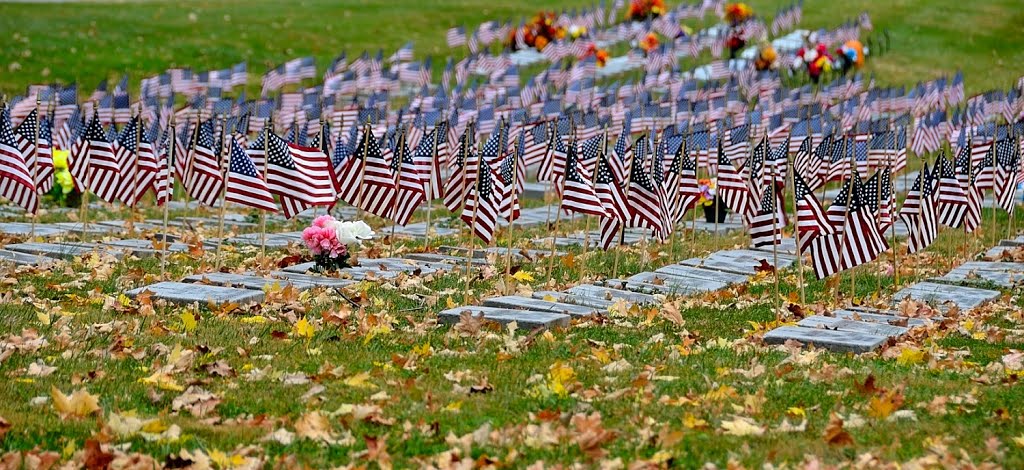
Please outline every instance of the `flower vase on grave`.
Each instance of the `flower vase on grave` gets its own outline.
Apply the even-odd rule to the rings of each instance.
[[[316,218],[311,225],[303,230],[302,239],[312,255],[314,263],[313,270],[318,273],[325,274],[335,274],[346,268],[358,264],[351,248],[359,247],[362,241],[370,239],[374,234],[373,230],[363,222],[350,222],[338,221],[328,214]]]
[[[714,203],[708,205],[704,205],[703,208],[706,222],[711,223],[719,222],[720,223],[724,222],[727,212],[727,208],[721,198],[716,197]]]

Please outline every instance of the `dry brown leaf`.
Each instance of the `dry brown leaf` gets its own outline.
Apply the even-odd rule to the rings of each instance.
[[[854,441],[852,437],[843,427],[844,421],[837,415],[833,414],[825,430],[823,438],[829,445],[844,446],[850,446],[854,445]]]
[[[69,396],[64,394],[54,386],[51,389],[51,396],[53,400],[55,408],[63,418],[75,418],[88,416],[99,411],[98,397],[89,393],[85,388],[78,389]]]
[[[85,442],[85,453],[84,464],[86,469],[91,470],[106,470],[110,464],[114,459],[114,454],[103,450],[99,441],[95,439],[87,439]]]
[[[581,451],[591,458],[601,458],[608,452],[601,447],[615,439],[616,435],[615,433],[604,428],[601,421],[601,416],[599,412],[595,412],[589,415],[579,413],[573,416],[570,421],[571,426],[574,428],[573,439],[579,447]]]
[[[330,444],[336,442],[330,423],[327,417],[317,410],[303,415],[296,421],[295,426],[296,434],[298,437],[326,443]]]
[[[10,422],[0,416],[0,442],[3,442],[4,437],[13,427]]]
[[[873,417],[881,419],[889,417],[893,413],[901,407],[905,400],[901,388],[898,388],[870,398],[868,406],[868,414]]]

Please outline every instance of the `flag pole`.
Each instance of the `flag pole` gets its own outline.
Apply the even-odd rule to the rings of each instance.
[[[174,161],[176,146],[176,137],[177,139],[175,118],[172,112],[170,120],[170,143],[168,155],[168,167],[167,180],[165,184],[165,194],[163,206],[163,232],[161,238],[162,243],[161,256],[161,280],[166,276],[166,262],[169,242],[168,237],[169,211],[169,203],[173,194],[173,181]]]
[[[773,303],[775,310],[775,315],[776,319],[780,318],[780,312],[781,308],[780,301],[781,297],[780,290],[780,279],[778,257],[778,245],[781,241],[781,234],[779,234],[778,219],[777,214],[781,208],[775,208],[772,214],[773,236],[773,255],[774,271],[775,299]],[[771,182],[769,186],[770,190],[774,192],[771,195],[773,204],[777,203],[775,191],[776,165],[773,164],[771,171]]]
[[[355,205],[357,210],[357,217],[362,218],[364,217],[362,206],[363,198],[363,185],[370,141],[369,139],[374,138],[368,117],[364,129],[364,133],[365,145],[363,145],[363,155],[361,159],[360,173],[357,185],[356,201]]]
[[[475,229],[477,218],[480,208],[480,195],[479,191],[480,183],[480,172],[482,168],[482,164],[483,156],[478,153],[476,174],[477,178],[475,184],[477,191],[475,196],[476,200],[470,226],[470,251],[466,263],[466,278],[465,295],[468,296],[470,292],[470,283],[472,279],[472,262],[475,256]],[[465,199],[469,195],[464,192],[463,211],[465,207]],[[466,162],[463,161],[464,167]],[[463,180],[465,183],[465,176]]]
[[[424,233],[424,251],[430,251],[430,245],[431,217],[434,196],[433,191],[434,180],[435,176],[440,178],[440,175],[434,175],[435,164],[437,163],[439,141],[442,136],[437,131],[439,127],[435,125],[434,132],[435,136],[430,165],[428,172],[428,178],[426,190],[426,225]],[[444,127],[447,129],[447,125]]]
[[[595,162],[594,170],[592,174],[591,187],[595,185],[597,177],[597,173],[600,165],[601,159],[605,158],[605,154],[607,150],[607,125],[605,125],[602,135],[604,136],[603,146],[600,154]],[[591,240],[591,226],[590,224],[592,216],[584,215],[585,221],[585,234],[584,239],[583,256],[588,253]],[[581,265],[581,275],[583,269]]]
[[[562,212],[562,198],[559,197],[558,205],[556,211],[556,215],[554,229],[551,235],[551,237],[548,272],[548,283],[552,280],[553,276],[554,260],[556,252],[556,241],[560,228],[560,223]],[[561,190],[558,192],[564,195],[566,176],[564,173]],[[575,130],[574,126],[570,125],[573,133],[572,145],[575,145]],[[557,133],[555,138],[559,138]]]
[[[138,183],[139,164],[142,136],[142,106],[140,102],[137,110],[136,121],[135,157],[133,164],[133,184],[131,201],[132,225],[134,233],[139,231],[135,229],[134,222],[138,215],[138,205],[141,195]]]
[[[613,278],[618,278],[618,270],[622,247],[624,240],[624,232],[627,224],[632,215],[626,214],[626,219],[621,222],[619,240],[614,260],[613,273]],[[631,155],[626,169],[627,173],[627,182],[624,196],[628,205],[630,188],[632,180],[632,169],[635,158],[635,155]]]
[[[796,247],[798,275],[801,304],[806,304],[804,269],[802,247],[801,248],[799,228],[798,202],[796,198],[795,185],[795,178],[796,174],[795,163],[795,157],[794,162],[788,165],[788,170],[793,191],[794,211],[794,231],[795,235],[794,239]],[[813,198],[813,191],[811,195]]]
[[[391,213],[392,221],[389,248],[389,256],[393,257],[395,253],[395,239],[397,222],[394,220],[397,209],[399,188],[401,175],[402,153],[404,150],[406,135],[404,127],[398,141],[397,154],[393,157],[397,159],[398,169],[395,173],[394,177],[395,193],[392,204]]]
[[[462,210],[464,209],[467,192],[468,181],[467,180],[468,172],[466,172],[468,148],[470,144],[469,139],[471,135],[475,138],[475,121],[470,121],[464,133],[464,143],[462,146],[462,159],[463,169],[462,173],[460,195],[461,199],[459,208],[457,213],[461,214]]]
[[[846,209],[846,219],[849,219],[850,209],[850,204],[855,194],[855,186],[852,182],[854,180],[855,176],[859,178],[856,168],[855,154],[850,151],[850,177],[851,183],[850,192],[847,202]],[[850,271],[851,277],[851,294],[853,298],[856,298],[856,271],[852,267]],[[844,157],[849,148],[849,137],[844,135],[844,143],[843,147]],[[844,241],[848,236],[848,232],[844,228]],[[845,219],[844,221],[844,226],[848,223]]]
[[[88,232],[88,218],[89,198],[88,196],[90,189],[85,186],[85,182],[83,180],[82,185],[81,213],[82,212],[82,237],[87,240],[91,239]],[[88,165],[84,168],[85,175],[84,179],[89,181],[88,170]],[[98,108],[98,103],[93,100],[93,109],[95,113]],[[87,156],[90,152],[88,149],[86,152]],[[93,115],[98,119],[97,114]]]
[[[224,145],[222,144],[219,150],[219,161],[223,178],[223,182],[220,206],[218,228],[218,240],[215,255],[215,270],[219,271],[221,264],[221,259],[220,255],[224,234],[224,223],[226,208],[226,195],[228,186],[230,179],[230,151],[226,162],[224,156]],[[225,128],[222,133],[226,131]]]
[[[506,283],[508,283],[511,276],[512,250],[513,246],[514,217],[510,217],[508,228],[508,235],[506,259],[506,268],[505,273]],[[512,184],[511,188],[512,194],[512,201],[510,201],[510,211],[514,210],[516,194],[516,189],[518,182],[518,163],[519,143],[515,142],[516,150],[513,155],[512,170]],[[509,293],[508,284],[506,284],[506,295]]]
[[[842,259],[846,249],[848,236],[849,236],[849,207],[853,199],[854,193],[852,167],[849,180],[848,179],[850,185],[844,210],[844,216],[842,236],[840,252],[840,269],[842,266]],[[842,138],[843,141],[841,150],[844,156],[847,149],[847,140],[845,134]],[[854,274],[851,268],[851,287],[855,288]]]
[[[273,123],[272,118],[272,110],[271,113],[265,121],[263,130],[264,136],[264,158],[263,179],[265,185],[268,179],[269,159],[269,141],[272,130]],[[266,257],[266,211],[260,210],[260,228],[261,258]]]
[[[39,165],[39,161],[38,157],[39,151],[39,135],[41,131],[41,125],[42,117],[39,112],[40,106],[40,100],[37,95],[36,102],[36,111],[37,113],[36,126],[34,134],[33,161],[33,165],[31,169],[33,181],[33,190],[37,201],[36,210],[31,215],[31,231],[30,235],[33,240],[36,234],[36,226],[38,215],[38,208],[40,196],[38,190],[35,186],[37,177],[37,169]]]

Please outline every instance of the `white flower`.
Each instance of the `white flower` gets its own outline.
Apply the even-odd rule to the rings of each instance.
[[[364,222],[360,221],[335,221],[334,227],[338,241],[346,245],[354,244],[358,246],[362,241],[371,239],[375,234],[373,230]]]

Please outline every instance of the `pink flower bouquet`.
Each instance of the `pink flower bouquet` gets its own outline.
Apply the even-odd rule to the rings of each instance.
[[[310,227],[305,228],[302,233],[302,239],[313,256],[315,264],[315,270],[319,272],[328,272],[350,267],[349,261],[350,257],[349,245],[353,244],[358,245],[363,241],[372,238],[374,232],[363,222],[349,222],[339,221],[329,215],[324,215],[316,218]]]

